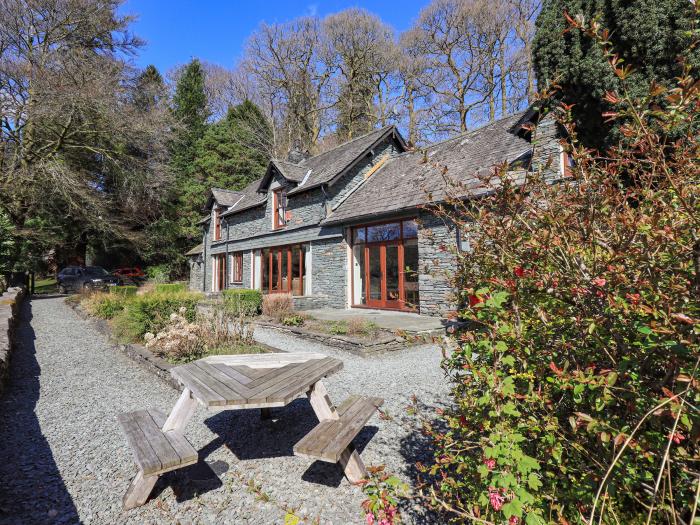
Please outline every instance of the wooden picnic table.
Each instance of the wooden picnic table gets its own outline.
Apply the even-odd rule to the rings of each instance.
[[[294,447],[296,455],[339,463],[350,481],[357,482],[368,474],[351,442],[383,400],[379,398],[353,396],[335,408],[321,380],[343,368],[343,361],[318,353],[271,353],[257,354],[211,356],[171,369],[172,376],[184,389],[167,419],[157,410],[143,410],[121,415],[120,420],[140,470],[124,496],[124,507],[128,509],[145,503],[159,476],[165,472],[197,462],[197,453],[184,437],[184,430],[198,404],[210,410],[255,409],[269,410],[274,407],[283,407],[301,395],[306,394],[320,423]]]

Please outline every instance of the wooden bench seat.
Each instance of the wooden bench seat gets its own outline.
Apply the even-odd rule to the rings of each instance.
[[[351,444],[353,439],[358,435],[366,423],[375,412],[377,408],[383,404],[384,399],[376,397],[352,396],[336,408],[338,419],[327,419],[322,421],[293,447],[295,455],[316,459],[328,462],[337,463],[341,461],[341,457]]]
[[[144,477],[161,474],[166,472],[197,463],[198,459],[198,453],[182,434],[176,431],[161,431],[166,419],[165,414],[157,410],[140,410],[119,415],[118,420],[126,436],[128,442],[140,471]]]

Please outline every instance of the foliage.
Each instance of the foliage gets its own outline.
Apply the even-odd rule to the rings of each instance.
[[[0,208],[0,273],[9,272],[13,268],[16,240],[14,234],[14,228],[7,214]]]
[[[166,143],[173,125],[164,103],[145,108],[134,103],[138,87],[130,60],[142,43],[128,30],[132,19],[119,13],[119,1],[98,2],[94,0],[38,1],[7,0],[0,10],[0,91],[4,94],[0,131],[0,210],[10,221],[16,233],[16,246],[12,259],[26,269],[41,270],[49,254],[60,266],[73,258],[84,258],[87,243],[104,246],[127,246],[132,252],[143,247],[142,228],[161,212],[161,199],[170,181],[170,174],[165,168]]]
[[[194,164],[197,175],[204,183],[207,190],[213,187],[237,190],[244,188],[250,182],[263,176],[269,161],[268,153],[271,149],[272,131],[266,117],[258,107],[248,100],[229,109],[225,118],[209,126],[203,136],[197,141]],[[202,208],[208,192],[204,191],[199,196],[199,203]]]
[[[372,336],[376,334],[379,330],[379,326],[374,322],[365,320],[359,317],[353,317],[348,320],[347,325],[347,332],[352,335],[359,335]]]
[[[262,301],[262,314],[272,318],[278,320],[291,315],[294,313],[294,308],[291,294],[281,293],[264,295]]]
[[[337,335],[346,335],[348,332],[348,325],[346,321],[335,321],[330,324],[328,330],[330,334]]]
[[[281,323],[286,326],[302,326],[306,320],[306,316],[299,314],[295,314],[293,315],[281,318]]]
[[[606,116],[621,121],[621,139],[600,158],[580,146],[568,113],[562,111],[562,122],[569,134],[576,163],[570,179],[559,185],[546,184],[537,172],[514,185],[511,175],[501,170],[482,181],[489,194],[475,206],[456,199],[436,210],[469,234],[471,252],[455,254],[459,261],[457,280],[463,304],[456,316],[478,328],[454,332],[455,350],[444,359],[444,368],[453,384],[454,407],[439,414],[439,421],[426,427],[435,444],[434,463],[422,467],[430,477],[425,492],[456,521],[503,523],[693,523],[697,498],[700,420],[698,367],[700,356],[700,177],[698,136],[692,131],[700,122],[700,83],[684,74],[673,88],[655,87],[640,101],[625,88],[629,76],[598,25],[583,27],[573,26],[599,41],[610,66],[621,81],[619,91],[605,95],[614,110]]]
[[[111,294],[127,296],[135,296],[138,289],[138,286],[126,285],[124,286],[114,286],[109,289],[109,293]]]
[[[147,332],[157,333],[167,324],[171,314],[179,311],[180,308],[185,308],[183,315],[190,322],[194,321],[196,314],[196,305],[203,298],[202,294],[188,292],[166,293],[158,293],[152,292],[130,298],[124,309],[115,316],[113,328],[119,339],[131,341],[140,341]]]
[[[582,17],[587,21],[596,20],[614,36],[616,49],[634,71],[625,82],[625,87],[633,97],[643,97],[648,91],[652,81],[670,86],[674,78],[682,74],[683,66],[675,58],[683,55],[695,68],[700,67],[700,49],[692,44],[697,35],[697,8],[688,0],[647,0],[635,2],[619,0],[546,0],[536,22],[537,29],[533,44],[534,61],[540,90],[555,82],[561,87],[559,98],[567,104],[575,104],[572,110],[580,137],[585,144],[592,146],[608,145],[619,137],[615,132],[610,136],[609,129],[619,127],[617,123],[604,121],[603,113],[612,107],[604,98],[605,92],[619,90],[621,81],[608,66],[597,44],[578,31],[567,31],[567,22],[561,13],[568,12],[571,17]]]
[[[208,315],[198,315],[194,321],[187,318],[187,307],[180,307],[177,312],[171,314],[168,321],[158,333],[147,332],[144,336],[146,347],[151,349],[156,353],[175,362],[185,362],[195,360],[210,355],[253,353],[259,353],[263,351],[255,342],[253,337],[254,331],[253,327],[241,316],[237,318],[233,317],[223,308],[215,309],[213,313]]]
[[[262,308],[263,296],[261,290],[247,289],[227,289],[222,292],[223,303],[228,311],[235,315],[242,315],[249,316],[259,314]]]
[[[390,476],[384,472],[385,465],[374,467],[368,467],[369,477],[361,482],[363,491],[367,498],[362,504],[367,525],[393,525],[401,522],[398,506],[398,501],[408,495],[408,485],[395,476]]]
[[[145,273],[148,279],[155,281],[157,283],[164,283],[169,280],[170,274],[170,268],[168,264],[161,264],[157,265],[149,266],[145,269]]]
[[[87,312],[92,315],[104,319],[111,319],[124,310],[129,299],[128,294],[122,293],[109,293],[98,292],[87,295],[85,295],[81,303]]]
[[[159,283],[154,285],[154,292],[159,293],[167,294],[168,293],[179,293],[187,291],[187,285],[184,283]]]

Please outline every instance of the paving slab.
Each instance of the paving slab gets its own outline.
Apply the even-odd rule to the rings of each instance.
[[[305,312],[320,320],[335,321],[347,321],[353,318],[359,318],[376,323],[379,327],[389,330],[403,330],[409,332],[430,332],[442,330],[445,328],[444,320],[436,317],[421,315],[414,313],[385,310],[350,308],[352,309],[318,309],[306,310]]]

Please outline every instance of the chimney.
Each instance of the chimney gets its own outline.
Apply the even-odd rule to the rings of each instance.
[[[308,150],[302,150],[298,142],[293,145],[293,146],[287,155],[287,161],[295,164],[299,164],[311,156]]]

